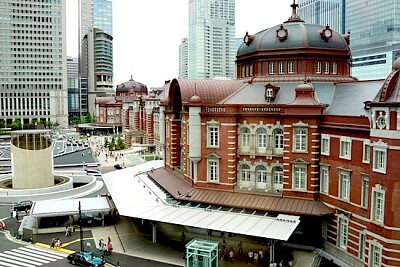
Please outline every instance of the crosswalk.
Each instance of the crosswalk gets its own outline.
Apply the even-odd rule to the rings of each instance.
[[[32,267],[41,266],[53,262],[64,259],[68,256],[64,254],[57,251],[53,251],[46,249],[34,246],[29,245],[6,251],[0,252],[0,267]]]

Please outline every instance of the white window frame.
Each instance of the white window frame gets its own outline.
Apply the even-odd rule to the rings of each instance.
[[[308,129],[305,127],[294,127],[293,130],[293,151],[298,152],[307,152],[308,133]]]
[[[376,240],[372,240],[374,241],[370,242],[369,255],[369,267],[381,267],[382,265],[382,245],[380,245]]]
[[[275,74],[275,63],[274,62],[270,62],[269,65],[269,74]]]
[[[320,193],[323,193],[328,194],[329,192],[329,166],[320,166]]]
[[[369,176],[365,174],[362,174],[361,177],[362,180],[360,181],[362,182],[361,187],[361,205],[363,208],[367,208],[368,207],[369,191]]]
[[[307,166],[308,165],[304,164],[295,163],[293,166],[292,173],[293,171],[292,178],[293,176],[292,181],[293,185],[292,186],[293,190],[300,190],[305,191],[307,188]]]
[[[370,140],[364,140],[363,143],[363,158],[362,162],[368,164],[370,163],[370,153],[371,149]]]
[[[267,133],[265,129],[259,129],[257,132],[257,147],[260,149],[266,149],[267,145]]]
[[[337,74],[338,67],[337,62],[333,62],[332,65],[332,74]]]
[[[207,178],[208,182],[219,182],[219,159],[217,158],[208,158],[207,161]]]
[[[169,138],[170,136],[170,123],[168,117],[165,122],[165,128],[166,138]]]
[[[219,148],[220,144],[219,145],[220,140],[219,135],[219,124],[217,123],[209,123],[207,126],[207,147],[210,147]]]
[[[267,88],[266,93],[266,97],[271,97],[272,99],[273,95],[273,89],[271,88]]]
[[[329,74],[329,70],[330,64],[329,62],[325,62],[324,65],[324,74]]]
[[[249,165],[247,164],[242,164],[240,170],[240,176],[241,182],[250,182],[251,180],[251,169]]]
[[[256,182],[259,183],[266,183],[267,181],[267,171],[265,166],[261,165],[260,165],[256,167]]]
[[[317,62],[316,63],[316,73],[321,73],[322,69],[322,65],[320,61],[319,61]]]
[[[388,148],[387,144],[380,142],[378,142],[373,144],[373,171],[376,172],[386,174],[387,164],[387,152]]]
[[[339,199],[347,201],[350,201],[351,180],[351,171],[349,170],[339,169],[338,176],[339,174],[339,190],[338,195]]]
[[[329,156],[330,154],[330,136],[325,134],[322,134],[321,139],[321,154],[324,155],[325,155]]]
[[[294,73],[294,62],[293,61],[289,61],[288,64],[288,73]]]
[[[249,128],[245,127],[241,129],[241,147],[249,148],[250,146],[250,134],[251,132]]]
[[[372,188],[371,197],[371,221],[374,223],[382,225],[384,224],[384,220],[385,198],[385,191],[386,190],[382,189],[382,186],[378,184]]]
[[[337,243],[338,247],[342,248],[343,249],[347,249],[349,231],[349,227],[348,225],[349,221],[348,218],[343,215],[339,215],[338,218],[338,231],[337,236],[338,238]]]
[[[284,142],[284,134],[283,129],[278,128],[274,130],[274,145],[275,149],[279,149],[283,150]]]
[[[361,232],[360,231],[359,240],[359,248],[358,255],[359,259],[363,260],[365,257],[366,240],[366,234],[365,230]]]
[[[350,137],[341,137],[340,140],[340,151],[339,158],[350,160],[352,160],[351,159],[352,141]]]
[[[285,72],[285,63],[283,62],[279,62],[279,66],[278,64],[279,70],[278,68],[279,74],[284,74]]]
[[[275,184],[279,184],[283,185],[283,168],[279,166],[274,168],[273,169],[273,174],[272,172],[273,182]],[[281,170],[276,170],[279,168]]]

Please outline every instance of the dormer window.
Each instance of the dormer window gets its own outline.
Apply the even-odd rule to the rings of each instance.
[[[276,99],[277,93],[280,88],[271,84],[267,84],[266,86],[265,84],[265,91],[264,95],[266,100],[268,101],[272,101]]]
[[[273,96],[273,89],[271,88],[267,88],[266,91],[266,97],[268,97],[272,98]]]

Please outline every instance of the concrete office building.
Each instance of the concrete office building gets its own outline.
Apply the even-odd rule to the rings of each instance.
[[[65,0],[56,0],[43,2],[26,0],[15,1],[11,0],[1,0],[0,5],[0,53],[1,57],[0,66],[0,117],[9,124],[18,118],[24,125],[36,120],[44,122],[56,122],[63,127],[68,127],[66,43],[65,14]]]
[[[350,47],[352,51],[352,75],[362,80],[381,79],[385,79],[391,71],[394,62],[400,53],[400,33],[398,23],[398,14],[400,14],[400,0],[382,0],[368,1],[367,5],[364,0],[346,0],[346,30],[351,31],[351,42]]]
[[[99,96],[108,96],[114,94],[113,88],[113,67],[112,24],[112,0],[81,0],[80,4],[81,14],[81,37],[82,43],[81,52],[82,60],[80,69],[81,73],[81,114],[85,116],[88,112],[94,115],[95,111],[95,98]]]
[[[235,0],[222,1],[204,0],[189,0],[189,37],[188,50],[189,54],[188,58],[189,62],[188,75],[188,79],[212,79],[218,77],[224,77],[235,78],[235,57],[236,53],[235,46]]]
[[[345,8],[346,0],[298,0],[298,15],[308,23],[322,25],[329,25],[331,29],[332,29],[342,34],[346,33],[345,18]]]
[[[188,38],[182,38],[181,41],[181,43],[179,47],[179,78],[183,79],[187,79],[188,77]]]

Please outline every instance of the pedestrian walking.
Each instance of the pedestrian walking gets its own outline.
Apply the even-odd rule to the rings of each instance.
[[[53,235],[51,242],[50,248],[53,249],[55,248],[55,238]]]
[[[184,231],[182,231],[181,236],[181,240],[184,245],[185,243],[185,241],[186,237]]]
[[[229,259],[230,263],[234,264],[233,263],[234,253],[232,246],[229,252]]]
[[[251,249],[248,253],[248,258],[247,265],[252,265],[253,261],[253,254],[254,254],[252,250]]]
[[[264,264],[264,252],[261,247],[258,253],[259,255],[259,261],[261,265]]]
[[[238,246],[238,254],[243,254],[243,246],[242,241],[239,241]]]
[[[254,263],[254,264],[258,264],[259,262],[258,258],[259,260],[259,254],[256,252],[255,251],[253,255]]]

